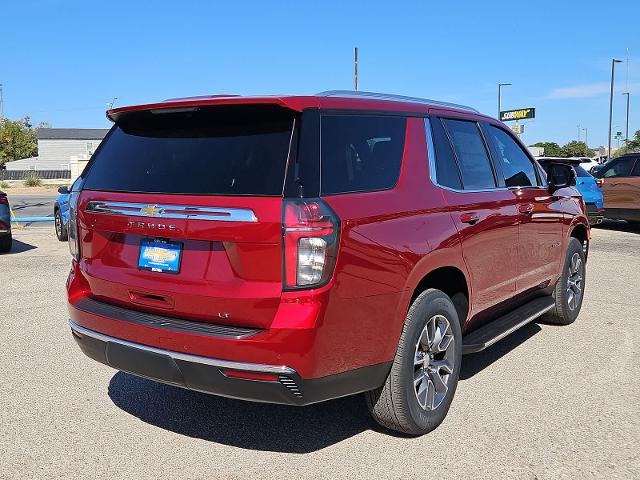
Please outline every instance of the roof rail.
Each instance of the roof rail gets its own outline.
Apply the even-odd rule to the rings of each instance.
[[[447,102],[400,95],[348,90],[330,90],[317,93],[316,96],[331,97],[341,97],[364,98],[393,101],[403,101],[435,106],[449,107],[476,113],[481,113],[476,109],[469,106]]]

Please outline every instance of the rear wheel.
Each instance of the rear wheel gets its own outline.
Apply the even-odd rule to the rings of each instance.
[[[59,209],[57,209],[54,214],[54,223],[56,236],[59,241],[67,241],[68,237],[66,225],[64,223]]]
[[[12,246],[12,236],[10,232],[9,234],[4,236],[0,237],[0,253],[5,253],[10,251]]]
[[[586,274],[584,250],[579,240],[575,238],[571,238],[569,244],[567,254],[565,260],[562,274],[555,287],[553,294],[555,301],[555,307],[549,312],[541,317],[541,321],[547,323],[561,325],[567,325],[573,323],[579,314],[582,305]]]
[[[422,435],[434,429],[444,420],[453,399],[457,385],[461,364],[461,330],[456,309],[450,298],[440,290],[428,289],[420,294],[412,304],[407,315],[394,361],[390,372],[382,388],[366,393],[367,404],[372,415],[379,424],[387,428],[411,435]]]

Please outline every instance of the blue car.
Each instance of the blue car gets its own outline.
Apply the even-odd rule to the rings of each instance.
[[[556,158],[548,157],[542,157],[537,160],[545,170],[549,163],[559,163],[570,164],[574,169],[576,173],[576,187],[582,196],[586,205],[588,218],[590,225],[596,225],[603,222],[604,208],[603,194],[601,188],[602,181],[594,177],[581,166],[579,159]]]
[[[7,196],[4,192],[0,191],[0,253],[5,253],[10,251],[12,244],[12,238],[9,203]]]
[[[54,205],[54,222],[56,237],[61,241],[68,241],[68,232],[67,227],[68,221],[69,207],[70,187],[62,186],[58,188],[59,194],[56,199]]]

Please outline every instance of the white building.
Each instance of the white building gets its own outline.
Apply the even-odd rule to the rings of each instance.
[[[108,129],[49,128],[48,128],[42,128],[37,130],[38,157],[22,159],[6,163],[7,170],[70,170],[70,160],[72,156],[91,156],[94,152],[108,131]]]

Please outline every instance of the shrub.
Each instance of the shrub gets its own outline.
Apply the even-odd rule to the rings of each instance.
[[[10,188],[10,184],[4,181],[0,181],[0,189],[6,189]]]
[[[30,175],[30,176],[26,178],[24,182],[25,186],[30,187],[35,187],[42,186],[42,180],[38,177],[35,175]]]

